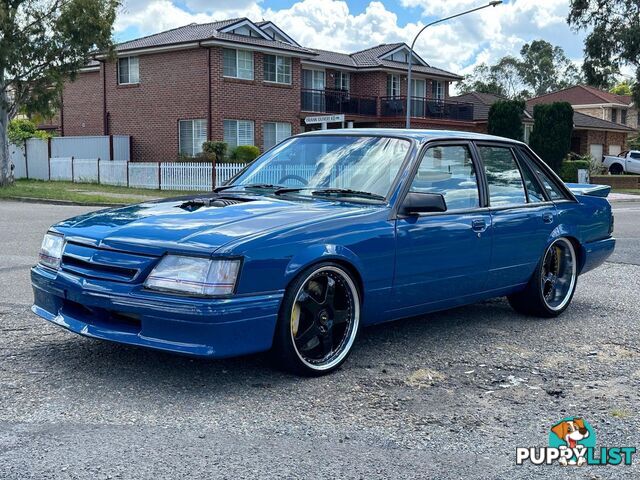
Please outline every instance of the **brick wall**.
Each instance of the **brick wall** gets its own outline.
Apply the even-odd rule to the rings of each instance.
[[[112,62],[106,64],[106,78],[108,125],[110,134],[127,134],[132,136],[133,159],[143,161],[169,161],[178,158],[178,121],[184,119],[207,119],[208,86],[207,49],[192,49],[174,52],[139,56],[140,83],[135,85],[118,85],[116,63]]]
[[[102,98],[102,81],[100,72],[86,72],[78,74],[75,80],[66,82],[64,86],[62,109],[65,135],[103,135]]]
[[[222,77],[222,48],[211,48],[212,96],[212,117],[211,133],[214,140],[223,140],[223,120],[254,120],[254,144],[262,149],[263,143],[263,123],[268,122],[281,122],[292,123],[292,135],[300,132],[299,113],[300,115],[301,67],[299,59],[292,58],[292,83],[289,85],[264,82],[264,55],[259,52],[254,52],[254,80],[242,80]]]

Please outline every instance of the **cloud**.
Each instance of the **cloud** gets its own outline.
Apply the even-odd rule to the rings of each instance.
[[[227,18],[246,16],[254,20],[269,19],[276,23],[293,38],[304,46],[347,52],[357,51],[380,43],[410,42],[421,27],[431,20],[479,5],[477,0],[399,0],[402,6],[419,10],[422,16],[402,25],[397,14],[380,1],[370,1],[360,13],[353,13],[346,0],[299,0],[287,8],[272,8],[267,0],[131,0],[123,6],[125,13],[118,17],[115,32],[129,35],[132,30],[144,35],[195,22],[200,23]],[[416,44],[416,50],[429,64],[460,73],[466,73],[479,63],[492,62],[507,54],[517,55],[522,45],[535,39],[541,38],[563,47],[572,59],[581,59],[583,34],[576,36],[568,27],[565,20],[569,6],[569,0],[516,0],[484,10],[426,29]]]

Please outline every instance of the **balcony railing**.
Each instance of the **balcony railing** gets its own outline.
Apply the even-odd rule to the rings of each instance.
[[[307,89],[303,88],[301,92],[301,106],[303,111],[325,113],[342,113],[346,114],[376,116],[377,114],[377,102],[375,97],[357,96],[342,90],[333,90],[327,89],[323,90]]]
[[[411,116],[415,118],[428,118],[452,120],[472,121],[474,105],[470,103],[453,102],[453,101],[416,97],[412,97],[411,112]],[[381,97],[381,116],[386,117],[404,117],[406,114],[406,97]]]

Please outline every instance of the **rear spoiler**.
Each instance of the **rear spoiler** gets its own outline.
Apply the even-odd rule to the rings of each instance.
[[[611,190],[611,186],[607,185],[580,184],[577,183],[567,183],[566,185],[569,189],[574,195],[584,195],[602,197],[604,198],[607,197]]]

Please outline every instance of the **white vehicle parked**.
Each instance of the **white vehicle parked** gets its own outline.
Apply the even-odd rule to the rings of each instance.
[[[640,150],[632,150],[630,151],[624,151],[616,156],[603,156],[603,164],[611,174],[618,175],[618,174],[629,173],[640,174]]]

